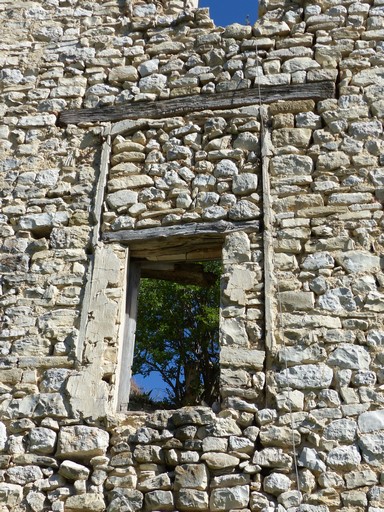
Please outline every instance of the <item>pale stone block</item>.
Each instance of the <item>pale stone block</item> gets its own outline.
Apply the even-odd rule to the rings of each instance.
[[[58,458],[68,458],[72,459],[89,458],[100,455],[105,455],[109,444],[109,436],[107,432],[99,428],[79,425],[77,426],[72,426],[62,427],[59,433],[58,441],[57,454]]]
[[[356,446],[342,446],[334,448],[330,451],[327,457],[327,464],[333,468],[341,470],[350,470],[357,466],[361,461],[361,457],[359,451]]]
[[[184,464],[176,467],[175,470],[175,489],[178,490],[186,488],[190,488],[194,489],[203,490],[207,489],[208,485],[208,472],[207,468],[205,464]]]
[[[225,488],[214,489],[211,494],[210,501],[210,510],[214,511],[218,511],[242,508],[247,507],[249,500],[250,491],[248,485],[244,486],[237,486]]]
[[[77,512],[80,510],[83,512],[101,512],[105,510],[105,503],[103,495],[94,493],[90,494],[81,494],[68,497],[65,503],[65,510],[69,512]]]

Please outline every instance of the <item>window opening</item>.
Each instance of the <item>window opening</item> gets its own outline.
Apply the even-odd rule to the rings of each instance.
[[[210,7],[210,16],[214,21],[216,26],[226,26],[233,23],[239,23],[245,25],[249,24],[253,25],[257,19],[258,13],[258,0],[240,0],[236,2],[232,0],[199,0],[199,7]]]
[[[172,408],[203,403],[211,405],[219,399],[219,314],[221,262],[209,261],[198,263],[173,262],[161,263],[130,261],[131,279],[129,293],[130,297],[127,302],[128,315],[125,336],[131,337],[123,342],[131,347],[129,357],[133,360],[131,387],[128,410]],[[127,409],[126,398],[120,397],[121,409]],[[132,279],[132,274],[141,275],[139,287],[135,285],[139,278]],[[137,322],[132,322],[130,315],[137,315]],[[126,371],[126,378],[131,378],[131,371]],[[146,377],[148,384],[143,387],[143,381]],[[135,335],[135,348],[131,341]]]

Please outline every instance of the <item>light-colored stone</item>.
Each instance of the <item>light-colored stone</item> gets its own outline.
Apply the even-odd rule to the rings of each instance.
[[[289,386],[298,389],[319,389],[329,387],[333,377],[333,370],[324,364],[317,365],[309,364],[307,365],[298,365],[295,367],[291,367],[276,374],[276,380],[280,387]]]
[[[220,511],[224,510],[237,509],[247,507],[249,500],[249,486],[234,486],[234,487],[214,489],[211,494],[210,501],[210,509],[213,511]]]
[[[101,429],[95,427],[83,426],[79,425],[77,426],[69,426],[61,428],[58,438],[57,455],[59,458],[78,459],[84,458],[85,459],[105,454],[107,450],[109,442],[109,436],[107,432]]]

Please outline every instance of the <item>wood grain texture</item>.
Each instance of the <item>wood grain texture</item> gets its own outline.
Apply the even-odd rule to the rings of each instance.
[[[260,225],[258,220],[235,222],[221,220],[216,222],[208,223],[193,223],[182,225],[169,226],[139,230],[125,230],[114,232],[104,232],[102,239],[106,242],[116,242],[129,246],[131,258],[147,259],[153,261],[198,261],[220,259],[223,242],[226,234],[238,231],[244,231],[248,233],[259,233]]]
[[[66,110],[61,112],[58,119],[58,126],[64,126],[70,124],[106,122],[114,122],[127,119],[155,119],[171,117],[204,110],[217,110],[237,108],[250,105],[266,104],[282,100],[295,100],[312,99],[316,101],[335,96],[335,84],[329,80],[322,82],[314,82],[301,84],[265,86],[258,88],[204,95],[195,95],[160,101],[128,103],[116,106]]]

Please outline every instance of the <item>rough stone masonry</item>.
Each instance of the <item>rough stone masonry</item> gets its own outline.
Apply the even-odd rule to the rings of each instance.
[[[215,27],[207,10],[185,0],[0,0],[0,231],[1,311],[0,354],[0,512],[236,511],[241,512],[384,512],[384,314],[383,231],[384,168],[383,139],[384,89],[384,0],[262,0],[257,24]],[[220,310],[221,366],[221,409],[202,406],[145,413],[122,412],[117,392],[126,371],[123,355],[130,342],[124,335],[130,258],[176,262],[219,253],[223,261],[222,294]]]

